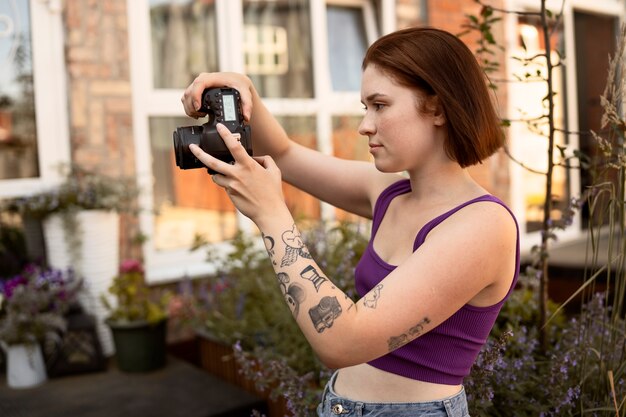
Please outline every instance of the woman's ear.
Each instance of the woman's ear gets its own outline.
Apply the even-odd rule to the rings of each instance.
[[[446,118],[445,113],[439,99],[437,95],[430,95],[423,98],[422,107],[424,112],[432,117],[434,125],[438,127],[444,126],[446,122]]]
[[[435,126],[440,127],[446,125],[446,118],[444,110],[442,106],[438,97],[434,96],[431,103],[433,111],[433,117]]]

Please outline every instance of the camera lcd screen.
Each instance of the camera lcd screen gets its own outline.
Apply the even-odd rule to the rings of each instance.
[[[236,121],[236,116],[235,103],[234,96],[232,95],[223,95],[224,115],[224,120],[227,121]]]

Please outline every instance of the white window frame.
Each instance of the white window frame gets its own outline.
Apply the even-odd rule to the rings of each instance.
[[[150,29],[148,0],[128,0],[130,58],[133,105],[133,123],[138,181],[142,189],[140,201],[143,211],[140,217],[141,231],[149,237],[154,235],[154,225],[152,185],[152,175],[150,161],[149,118],[155,116],[179,117],[184,115],[180,100],[183,89],[153,89]],[[276,116],[310,116],[316,118],[318,148],[324,152],[332,154],[332,118],[336,115],[362,115],[359,92],[332,92],[328,62],[326,27],[326,4],[344,4],[363,8],[370,44],[377,37],[373,2],[369,0],[310,0],[311,26],[315,31],[312,41],[315,92],[314,97],[305,99],[271,98],[264,99],[265,106]],[[213,272],[212,266],[205,261],[206,255],[202,249],[191,254],[187,249],[156,251],[149,238],[143,248],[147,281],[151,283],[160,283],[177,280],[184,276],[194,277]],[[220,71],[244,72],[243,35],[243,8],[241,0],[216,0],[216,11],[218,18],[218,42]],[[381,19],[384,33],[394,29],[395,15],[395,1],[383,0],[383,15]],[[238,214],[239,227],[244,230],[252,230],[251,221]],[[327,219],[334,218],[334,208],[322,205],[322,217]]]
[[[574,33],[574,12],[580,11],[604,15],[617,18],[620,24],[624,21],[625,0],[571,0],[563,2],[563,0],[547,0],[547,8],[557,14],[563,7],[563,25],[566,50],[565,54],[568,65],[566,65],[566,84],[569,100],[565,110],[567,112],[568,130],[573,131],[578,131],[578,109],[575,103],[577,96]],[[528,253],[537,242],[540,231],[526,232],[525,227],[526,210],[524,200],[524,194],[515,191],[523,188],[523,168],[514,162],[510,162],[510,188],[511,208],[519,219],[521,235],[521,250]],[[580,212],[577,212],[572,225],[562,231],[556,232],[560,243],[578,239],[583,236],[586,232],[582,230],[582,220]],[[516,35],[517,16],[509,13],[505,18],[507,60],[511,58],[510,53],[516,49],[517,42]],[[539,0],[508,0],[504,6],[510,10],[538,10]],[[514,155],[516,148],[524,146],[524,136],[521,129],[515,129],[513,125],[510,129],[509,141]],[[578,170],[574,169],[569,172],[570,196],[576,196],[580,195],[580,175]],[[572,149],[579,149],[579,138],[576,134],[568,136],[569,144]],[[516,114],[516,109],[511,105],[513,100],[509,99],[508,114]]]
[[[37,145],[39,169],[39,177],[0,180],[0,198],[11,198],[33,194],[60,184],[63,179],[59,166],[70,163],[70,149],[66,69],[64,47],[64,34],[60,0],[30,0],[30,19],[36,124]]]

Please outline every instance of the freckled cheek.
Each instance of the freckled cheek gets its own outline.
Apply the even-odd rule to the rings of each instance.
[[[379,121],[377,125],[378,133],[383,135],[389,140],[398,141],[404,133],[405,136],[407,132],[403,129],[404,125],[403,125],[401,120],[395,119],[384,119]]]
[[[397,129],[397,125],[393,121],[388,118],[380,118],[377,122],[377,128],[380,134],[381,132],[387,135],[393,135],[394,131],[398,130]]]

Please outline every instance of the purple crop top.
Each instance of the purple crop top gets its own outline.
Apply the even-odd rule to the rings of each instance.
[[[481,348],[485,343],[504,301],[508,298],[516,283],[519,271],[519,229],[518,227],[517,243],[516,268],[511,287],[503,300],[489,307],[476,307],[467,304],[438,326],[407,344],[387,354],[368,363],[377,368],[412,379],[435,383],[453,385],[461,384],[468,374]],[[383,191],[376,202],[373,215],[371,239],[355,270],[355,281],[357,293],[362,297],[366,294],[391,272],[396,267],[385,262],[373,250],[373,240],[379,226],[392,199],[411,190],[410,180],[400,180]],[[483,195],[460,205],[428,222],[417,234],[414,244],[414,250],[418,249],[433,228],[465,206],[477,202],[490,201],[501,205],[509,211],[515,220],[512,211],[501,201],[492,195]]]

